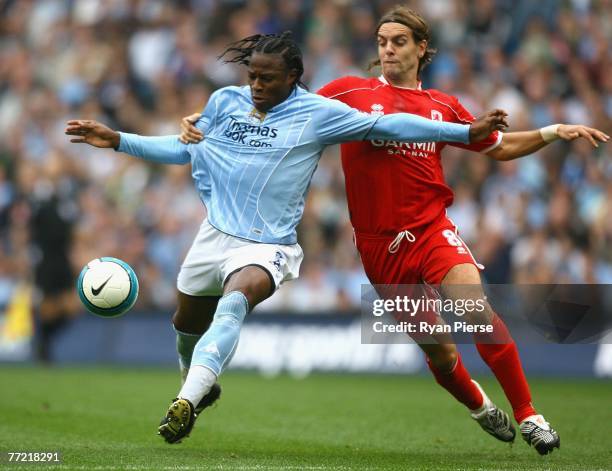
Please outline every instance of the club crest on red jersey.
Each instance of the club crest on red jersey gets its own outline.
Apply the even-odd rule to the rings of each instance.
[[[383,110],[384,110],[384,106],[376,103],[371,106],[371,110],[370,114],[376,116],[381,116],[385,114]]]
[[[441,112],[437,110],[431,110],[431,118],[432,120],[443,121],[443,116]]]

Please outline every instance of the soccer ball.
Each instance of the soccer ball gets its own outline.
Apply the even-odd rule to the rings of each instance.
[[[103,317],[117,317],[127,312],[134,304],[138,295],[138,281],[135,273],[131,267],[123,261],[112,257],[102,257],[91,261],[82,269],[77,282],[77,290],[81,301],[88,311]]]

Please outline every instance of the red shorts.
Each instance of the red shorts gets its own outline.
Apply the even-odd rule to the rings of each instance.
[[[371,235],[355,233],[356,245],[361,257],[366,274],[372,284],[419,284],[424,282],[430,285],[439,285],[450,269],[459,264],[469,263],[481,270],[485,267],[476,262],[467,246],[458,235],[457,228],[443,212],[438,218],[428,225],[398,234],[398,237]]]

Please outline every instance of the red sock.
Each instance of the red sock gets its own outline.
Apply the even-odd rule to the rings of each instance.
[[[437,382],[454,396],[458,401],[462,403],[471,410],[479,409],[483,403],[483,396],[472,381],[468,372],[462,363],[461,356],[457,353],[457,361],[454,368],[450,372],[446,373],[439,372],[430,362],[427,357],[427,363]]]
[[[494,334],[492,341],[499,343],[475,343],[482,358],[495,375],[512,407],[515,419],[519,423],[527,417],[536,413],[531,402],[531,396],[528,384],[522,366],[516,345],[502,320],[496,314],[492,322]]]

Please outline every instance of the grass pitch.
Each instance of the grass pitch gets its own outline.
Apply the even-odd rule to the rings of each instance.
[[[489,469],[612,469],[612,383],[576,380],[531,380],[535,403],[561,434],[561,450],[542,458],[518,437],[513,446],[501,443],[486,434],[468,417],[467,412],[428,377],[411,377],[315,375],[304,380],[282,377],[270,380],[249,374],[229,373],[222,378],[223,394],[217,406],[200,416],[190,437],[179,445],[167,445],[156,434],[156,426],[178,389],[178,372],[169,370],[96,368],[90,369],[0,367],[0,449],[4,456],[0,468],[7,469],[6,451],[58,451],[62,453],[63,465],[11,465],[11,469],[269,469],[411,469],[419,470]],[[485,378],[482,383],[494,401],[509,409],[500,389],[494,381]]]

